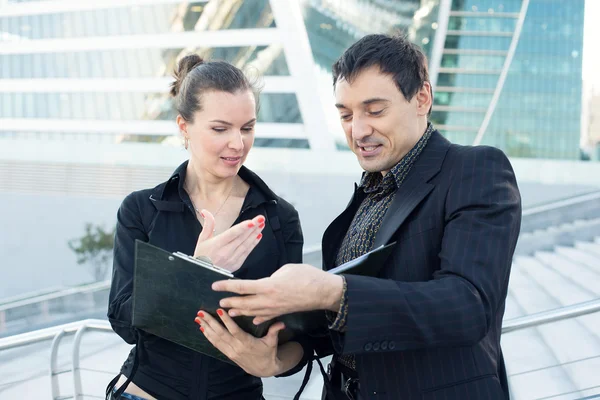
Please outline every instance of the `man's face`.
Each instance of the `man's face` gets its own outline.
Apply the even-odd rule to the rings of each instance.
[[[344,79],[338,80],[335,88],[336,104],[349,147],[355,153],[362,168],[368,172],[381,172],[385,175],[394,166],[412,149],[424,133],[427,126],[427,116],[431,103],[430,87],[427,82],[410,101],[406,100],[389,74],[383,74],[377,65],[360,72],[350,83]]]

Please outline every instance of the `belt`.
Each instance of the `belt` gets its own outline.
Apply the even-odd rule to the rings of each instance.
[[[346,368],[342,364],[337,364],[333,361],[328,365],[327,372],[327,376],[332,384],[338,387],[341,392],[350,400],[360,400],[364,399],[360,393],[360,384],[359,380],[356,376],[356,371],[346,371]],[[335,373],[334,370],[338,370]],[[337,380],[335,377],[337,374]]]
[[[342,374],[342,381],[344,382],[342,390],[348,398],[350,400],[360,400],[363,398],[360,394],[360,384],[358,378],[347,378]]]

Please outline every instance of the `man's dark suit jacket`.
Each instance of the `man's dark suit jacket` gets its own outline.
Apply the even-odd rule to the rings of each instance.
[[[501,326],[512,258],[520,228],[521,214],[521,200],[514,173],[506,156],[499,149],[483,146],[470,147],[452,144],[435,131],[406,179],[396,194],[377,234],[374,247],[395,241],[397,245],[378,278],[347,275],[348,314],[345,334],[330,330],[330,339],[315,343],[318,355],[337,354],[355,354],[362,395],[365,399],[418,400],[442,399],[503,400],[509,398],[506,372],[500,345]],[[348,207],[327,229],[323,238],[323,262],[326,269],[333,268],[337,250],[363,198],[362,190],[358,189]]]

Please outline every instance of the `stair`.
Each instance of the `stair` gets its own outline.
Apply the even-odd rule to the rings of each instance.
[[[600,369],[600,314],[586,316],[502,335],[502,342],[514,399],[575,399],[600,393],[597,376]],[[597,220],[573,222],[529,234],[540,243],[544,235],[560,238],[569,238],[548,249],[529,251],[514,257],[510,280],[505,319],[532,314],[591,300],[600,297],[600,237],[590,237],[589,241],[582,241],[581,237],[589,234],[584,231],[595,225]],[[597,236],[600,229],[595,230]]]

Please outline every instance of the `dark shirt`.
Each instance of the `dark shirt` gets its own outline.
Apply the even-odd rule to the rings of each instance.
[[[126,197],[117,213],[117,227],[115,239],[113,274],[109,303],[108,317],[114,330],[128,343],[136,345],[120,371],[130,377],[134,358],[138,358],[138,367],[131,381],[156,398],[175,400],[199,399],[257,400],[262,398],[262,379],[249,375],[237,366],[208,357],[173,343],[135,329],[131,326],[132,316],[132,292],[135,240],[139,239],[171,252],[180,251],[187,254],[193,254],[199,233],[202,229],[187,193],[184,189],[186,162],[177,169],[170,179],[154,188],[135,192]],[[238,175],[250,186],[236,223],[262,215],[267,218],[262,240],[250,254],[239,270],[234,273],[236,278],[257,279],[268,277],[284,263],[301,263],[303,238],[297,211],[287,202],[274,194],[259,177],[243,166]],[[278,244],[285,248],[286,260],[282,259]],[[302,367],[303,360],[297,368],[287,373],[294,373]],[[282,240],[276,241],[280,232]]]
[[[379,172],[365,173],[359,186],[366,195],[355,215],[353,220],[339,248],[336,260],[336,266],[352,260],[372,250],[376,235],[382,223],[384,216],[402,184],[408,175],[414,163],[427,143],[434,129],[430,123],[425,133],[410,151],[384,176]],[[339,311],[328,328],[343,332],[345,328],[348,311],[348,305],[346,293],[346,283],[344,280],[344,289]],[[356,367],[354,356],[348,355],[337,358],[337,362],[354,371]],[[331,321],[333,314],[328,314]]]

